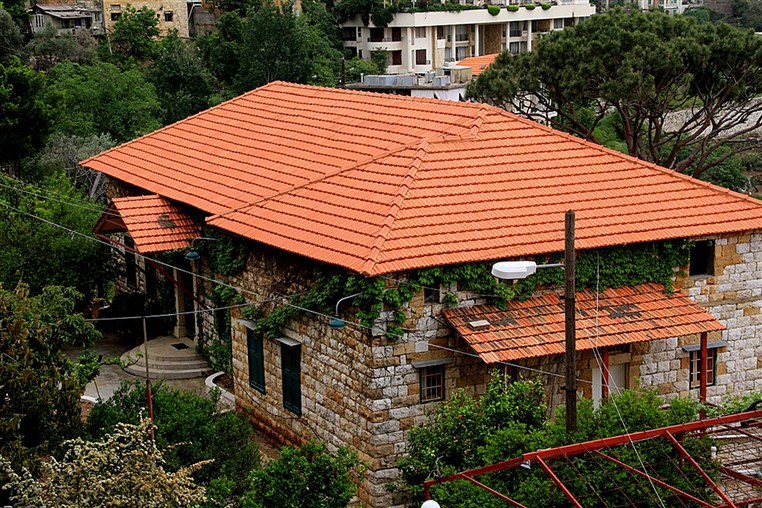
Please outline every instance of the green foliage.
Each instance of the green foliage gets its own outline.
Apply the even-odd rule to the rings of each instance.
[[[542,10],[549,10],[552,6],[552,4],[548,3],[540,3]]]
[[[239,63],[240,46],[243,40],[243,21],[236,13],[228,12],[219,17],[215,25],[216,31],[198,38],[197,44],[206,67],[216,79],[227,86],[232,86],[238,73]]]
[[[531,451],[693,421],[698,417],[699,403],[687,400],[673,400],[669,409],[663,409],[664,401],[652,391],[639,392],[629,391],[611,397],[595,410],[591,400],[582,401],[578,407],[578,432],[568,435],[562,408],[554,421],[547,421],[541,380],[524,380],[508,384],[495,372],[485,395],[478,399],[460,392],[438,407],[432,423],[411,429],[407,445],[408,456],[399,462],[404,483],[402,487],[417,499],[421,498],[423,481],[438,475],[445,475],[518,457]],[[627,499],[614,496],[628,495],[630,499],[650,499],[649,485],[644,492],[639,480],[622,468],[593,456],[580,456],[567,461],[555,461],[553,470],[575,494],[584,506],[596,506],[597,492],[607,492],[612,504],[625,506]],[[564,500],[540,467],[517,468],[482,476],[478,480],[527,506],[564,506]],[[673,461],[662,460],[672,446],[663,439],[638,443],[636,453],[630,445],[619,447],[614,451],[617,458],[630,465],[651,464],[658,477],[704,498],[709,495],[703,485],[691,485],[682,471],[676,468]],[[483,495],[484,491],[463,480],[432,486],[432,496],[444,505],[462,508],[474,506],[496,507],[505,506],[498,498]],[[713,477],[717,476],[716,466],[709,455],[709,446],[686,437],[683,443]],[[617,492],[608,488],[613,482],[621,488]],[[584,472],[584,482],[580,482],[580,471]]]
[[[383,74],[385,70],[385,65],[381,67],[373,59],[367,60],[357,57],[355,57],[345,62],[345,79],[347,83],[359,82],[362,75],[370,75]],[[383,53],[384,62],[386,58],[386,52],[374,52],[371,54]]]
[[[0,282],[7,287],[14,287],[22,278],[36,294],[48,285],[58,285],[76,288],[87,303],[94,296],[104,293],[104,284],[112,278],[115,268],[107,247],[86,237],[92,236],[92,227],[100,214],[101,206],[84,198],[63,173],[59,172],[48,177],[36,186],[29,186],[7,177],[0,177]],[[72,233],[50,224],[62,224],[79,234]]]
[[[93,65],[85,66],[70,62],[62,62],[51,69],[49,90],[63,97],[63,102],[59,117],[57,129],[70,135],[87,136],[97,134],[108,133],[114,141],[124,142],[157,129],[162,125],[158,120],[160,104],[154,86],[146,80],[142,72],[135,67],[124,71],[112,64],[98,61]]]
[[[364,477],[365,467],[358,459],[356,455],[341,447],[334,453],[330,453],[325,444],[312,441],[297,449],[288,446],[281,449],[279,458],[269,462],[261,469],[252,473],[250,488],[245,495],[243,506],[247,508],[266,508],[271,507],[294,508],[343,508],[348,504]]]
[[[166,36],[158,43],[154,61],[147,74],[149,80],[155,87],[158,96],[164,124],[170,124],[183,119],[209,107],[209,98],[212,92],[210,74],[203,68],[203,63],[194,44],[180,39],[175,32]]]
[[[24,40],[18,25],[14,22],[10,14],[0,5],[0,64],[5,65],[11,63],[14,57],[21,58],[22,49]]]
[[[342,53],[337,49],[335,27],[327,23],[325,10],[316,2],[309,2],[304,14],[297,16],[289,3],[278,6],[268,3],[252,8],[242,26],[242,37],[239,47],[240,68],[236,78],[238,91],[244,92],[276,80],[281,80],[296,83],[314,84],[335,86]]]
[[[496,16],[500,13],[501,9],[500,6],[496,5],[489,5],[488,7],[488,11],[492,16]]]
[[[447,474],[484,465],[497,456],[504,460],[535,449],[528,447],[540,441],[540,433],[544,427],[546,409],[541,379],[522,380],[508,385],[496,370],[489,384],[487,394],[478,400],[462,391],[455,392],[449,399],[437,407],[432,423],[411,429],[408,435],[407,449],[408,455],[399,461],[399,465],[406,488],[415,498],[420,498],[424,481],[436,474]],[[440,500],[452,500],[455,493],[450,492],[448,496],[436,496]],[[468,489],[461,494],[473,495],[476,490]]]
[[[402,308],[423,288],[457,287],[459,291],[468,291],[484,296],[495,305],[504,306],[507,300],[530,298],[539,288],[563,286],[563,272],[561,268],[541,270],[534,275],[510,285],[501,283],[491,275],[491,262],[420,269],[409,273],[407,280],[399,281],[397,287],[387,288],[383,278],[359,278],[343,273],[335,273],[316,268],[313,282],[305,293],[290,300],[292,304],[277,307],[262,317],[257,309],[243,308],[243,317],[257,320],[257,332],[272,337],[278,336],[287,321],[301,315],[302,307],[328,314],[334,313],[333,306],[338,299],[349,294],[360,293],[352,302],[358,310],[356,315],[363,327],[372,327],[384,308],[392,311],[392,320],[387,325],[386,338],[397,341],[404,333],[403,325],[407,317]],[[607,289],[650,282],[663,284],[668,292],[672,292],[672,280],[675,268],[687,265],[689,253],[688,243],[680,241],[670,241],[652,244],[638,244],[578,252],[576,263],[576,283],[578,289],[591,288]],[[457,295],[448,291],[442,300],[445,305],[457,305]],[[558,262],[560,257],[550,257],[546,262]]]
[[[732,0],[731,4],[732,10],[732,17],[726,21],[742,28],[752,29],[756,32],[762,32],[762,3],[758,0]]]
[[[248,474],[258,466],[260,458],[257,445],[253,438],[253,431],[245,417],[235,412],[216,413],[217,397],[204,397],[188,392],[180,392],[159,383],[152,386],[156,444],[163,452],[167,466],[172,470],[189,466],[196,462],[212,460],[208,465],[194,473],[195,480],[202,485],[213,485],[218,496],[240,496],[248,487]],[[88,417],[87,430],[91,438],[96,439],[113,432],[119,423],[137,424],[146,410],[146,390],[143,382],[123,383],[112,398],[95,406]]]
[[[524,8],[528,10],[533,10],[535,9],[535,5],[531,3],[526,3],[525,5],[524,3]]]
[[[515,4],[510,4],[506,6],[506,9],[511,12],[516,12],[519,10],[519,6]]]
[[[434,12],[434,11],[459,12],[463,10],[481,9],[480,5],[463,4],[452,2],[429,2],[425,0],[411,3],[400,1],[385,2],[381,0],[340,0],[333,8],[339,24],[358,15],[366,27],[372,22],[375,27],[386,27],[397,13]]]
[[[693,176],[698,177],[719,162],[710,155],[724,146],[732,146],[736,152],[752,150],[758,143],[727,143],[740,140],[755,122],[746,123],[762,106],[756,99],[762,91],[762,39],[722,23],[699,23],[687,16],[669,16],[663,13],[616,9],[542,38],[531,53],[516,55],[501,54],[494,64],[469,85],[468,97],[512,109],[522,115],[543,115],[543,111],[555,111],[554,126],[599,143],[597,127],[615,110],[619,116],[622,139],[630,155],[683,172],[693,166]],[[678,116],[668,116],[679,109],[684,113]],[[530,95],[536,100],[525,100]]]
[[[96,56],[97,48],[97,41],[84,30],[78,30],[73,34],[59,34],[58,29],[51,24],[47,24],[40,32],[35,33],[32,39],[27,45],[27,51],[33,56],[32,63],[37,70],[47,71],[57,63],[65,60],[85,64],[91,63]]]
[[[157,50],[157,39],[159,35],[158,20],[156,12],[143,5],[139,10],[129,4],[123,11],[121,15],[112,28],[109,37],[111,48],[118,61],[125,63],[131,60],[142,62],[153,58]]]
[[[37,480],[25,469],[18,475],[7,460],[0,455],[0,474],[10,481],[4,488],[9,489],[15,506],[46,508],[63,507],[94,508],[104,506],[139,506],[149,508],[157,508],[169,506],[196,506],[205,500],[205,490],[194,483],[192,474],[199,471],[205,463],[197,463],[174,472],[167,472],[162,454],[150,439],[150,422],[146,418],[135,425],[120,424],[101,441],[89,442],[78,439],[67,442],[67,452],[61,461],[49,460],[43,463],[42,480]]]
[[[0,63],[0,164],[15,164],[21,159],[33,153],[41,148],[51,127],[57,98],[54,94],[49,94],[45,97],[46,79],[44,75],[33,70],[25,65],[16,57],[12,57],[8,64]]]
[[[47,286],[38,296],[32,296],[27,285],[19,284],[13,292],[5,289],[0,285],[0,369],[0,414],[0,454],[9,460],[14,467],[34,465],[33,459],[56,451],[63,440],[77,435],[81,428],[79,399],[89,375],[81,372],[79,377],[75,363],[66,358],[61,349],[68,345],[89,346],[101,335],[80,315],[74,313],[74,304],[81,296],[70,288]]]

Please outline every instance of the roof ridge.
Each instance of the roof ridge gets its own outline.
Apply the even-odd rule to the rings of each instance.
[[[381,251],[382,246],[387,240],[396,219],[396,215],[399,211],[403,203],[407,198],[412,184],[415,180],[415,176],[420,168],[429,148],[429,144],[428,140],[424,138],[420,142],[406,174],[389,208],[385,219],[378,232],[361,269],[361,273],[370,274],[374,266]]]
[[[371,163],[375,161],[414,147],[421,144],[427,138],[421,138],[407,144],[399,146],[393,149],[388,149],[373,156],[356,161],[351,162],[348,166],[340,168],[333,172],[326,174],[319,178],[309,180],[299,185],[293,186],[278,192],[264,196],[252,202],[244,204],[235,208],[229,209],[222,213],[212,215],[206,218],[206,222],[223,217],[228,214],[237,212],[247,208],[255,206],[258,204],[297,190],[334,177],[344,172],[354,170],[360,167]]]
[[[754,203],[758,205],[762,205],[762,201],[751,196],[701,180],[695,178],[672,169],[660,166],[652,162],[644,160],[581,138],[523,117],[500,108],[495,107],[490,109],[491,113],[509,117],[522,123],[531,125],[532,127],[540,129],[557,136],[566,138],[596,150],[628,161],[635,162],[643,166],[651,169],[655,169],[664,174],[677,179],[691,182],[693,184],[699,186],[707,187],[720,193],[731,195],[740,199]]]
[[[84,166],[94,158],[103,156],[111,152],[133,144],[138,142],[149,136],[153,136],[175,126],[181,125],[190,121],[201,115],[220,108],[248,97],[250,95],[262,89],[268,88],[276,84],[280,84],[282,82],[274,81],[235,97],[211,107],[198,112],[190,116],[150,132],[138,137],[117,145],[109,149],[87,158],[80,162],[80,165]]]

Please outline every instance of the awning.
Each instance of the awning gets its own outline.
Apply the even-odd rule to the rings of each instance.
[[[705,332],[723,330],[725,326],[678,290],[671,295],[664,294],[664,286],[650,283],[637,286],[606,290],[598,294],[590,289],[577,293],[576,329],[577,351],[690,335]],[[488,305],[449,309],[444,312],[445,318],[486,364],[565,353],[565,320],[563,296],[558,292],[522,301],[509,301],[507,311]]]
[[[118,232],[128,232],[134,243],[137,251],[144,254],[174,250],[188,247],[193,238],[200,236],[199,226],[186,214],[167,200],[157,195],[146,195],[134,197],[116,198],[104,212],[95,227],[93,232],[103,234]]]

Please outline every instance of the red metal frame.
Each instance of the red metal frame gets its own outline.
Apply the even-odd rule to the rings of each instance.
[[[560,489],[574,506],[581,506],[578,501],[547,464],[554,459],[568,458],[586,453],[592,453],[616,464],[630,472],[641,476],[678,495],[680,499],[690,500],[702,506],[730,508],[752,504],[749,500],[735,501],[708,475],[680,443],[679,438],[684,434],[697,432],[702,435],[711,428],[722,428],[757,440],[761,438],[737,426],[730,425],[762,418],[762,409],[693,422],[579,443],[528,453],[516,458],[490,465],[426,481],[424,487],[426,499],[430,499],[430,490],[431,486],[459,479],[465,479],[505,500],[515,506],[523,506],[516,501],[475,480],[473,477],[518,467],[524,463],[535,463],[543,469],[556,487]],[[665,438],[680,455],[680,460],[688,462],[702,478],[708,488],[712,489],[722,501],[722,505],[715,505],[702,500],[656,477],[605,454],[599,450],[638,442],[656,438]],[[755,488],[762,488],[762,481],[721,465],[720,472],[735,480],[743,482]],[[758,462],[762,462],[762,457],[758,457]]]

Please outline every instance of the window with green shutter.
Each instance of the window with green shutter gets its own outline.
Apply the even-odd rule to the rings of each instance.
[[[265,394],[264,366],[263,345],[263,338],[253,330],[247,328],[248,363],[249,365],[249,382],[250,386]]]
[[[283,404],[286,409],[298,415],[301,415],[301,379],[300,356],[300,345],[289,345],[282,342],[281,349],[282,377],[283,393]]]

